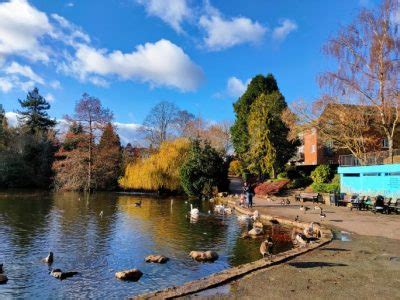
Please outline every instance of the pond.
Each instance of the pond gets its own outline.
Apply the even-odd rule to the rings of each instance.
[[[230,267],[260,259],[259,248],[260,240],[240,239],[241,235],[249,225],[239,223],[236,215],[220,216],[212,214],[212,204],[207,201],[199,201],[191,202],[185,199],[171,198],[142,197],[115,193],[97,193],[88,197],[78,193],[2,192],[0,196],[0,263],[4,264],[5,273],[9,279],[7,284],[0,285],[0,296],[17,298],[121,298],[131,296],[195,280]],[[290,239],[290,228],[274,225],[266,229],[276,240],[275,252],[286,251],[292,247]],[[76,276],[60,281],[49,275],[49,267],[40,261],[49,251],[54,251],[54,262],[52,268],[80,272]],[[192,260],[188,255],[191,250],[216,250],[220,257],[215,263],[200,263]],[[126,282],[117,280],[114,276],[115,272],[138,267],[144,274],[138,282]],[[165,264],[146,264],[143,259],[150,254],[163,254],[171,259]],[[197,222],[192,222],[186,216],[190,208],[190,203],[199,208],[201,213]],[[136,207],[134,203],[142,199],[142,207]]]

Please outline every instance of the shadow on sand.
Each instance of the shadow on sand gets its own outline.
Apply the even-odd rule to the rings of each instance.
[[[287,263],[291,266],[298,268],[307,268],[326,267],[345,266],[349,266],[346,264],[338,263],[320,262],[290,262],[292,263]]]

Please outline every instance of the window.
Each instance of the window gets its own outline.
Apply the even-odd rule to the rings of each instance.
[[[385,176],[400,176],[400,172],[392,172],[390,173],[385,173]]]
[[[383,138],[382,141],[382,148],[389,148],[388,138],[387,140],[387,138]]]
[[[360,173],[344,173],[343,176],[346,177],[360,177]]]
[[[315,153],[316,151],[316,145],[311,145],[311,153]]]
[[[376,173],[364,173],[363,176],[379,176],[382,174],[378,173],[374,172]]]

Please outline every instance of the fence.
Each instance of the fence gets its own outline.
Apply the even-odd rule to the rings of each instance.
[[[391,158],[388,151],[384,151],[365,153],[362,159],[358,159],[353,155],[339,155],[339,162],[340,166],[361,166],[380,165],[389,164],[400,163],[400,149],[394,149],[392,157]]]

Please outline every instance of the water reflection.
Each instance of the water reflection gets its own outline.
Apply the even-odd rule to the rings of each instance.
[[[258,251],[260,240],[244,240],[239,237],[246,227],[239,224],[236,216],[216,216],[208,212],[213,210],[207,201],[192,202],[200,211],[200,216],[195,220],[189,218],[190,203],[184,199],[174,198],[163,199],[141,197],[142,203],[141,207],[135,207],[138,197],[113,193],[97,193],[88,197],[82,194],[73,193],[39,194],[16,193],[4,194],[0,195],[0,261],[4,263],[9,282],[5,285],[0,286],[0,294],[5,296],[42,298],[125,297],[197,279],[235,265],[259,259],[260,255]],[[55,258],[53,266],[66,271],[78,271],[79,275],[64,281],[58,281],[48,275],[48,266],[41,263],[40,259],[50,250],[54,252]],[[141,269],[144,275],[138,283],[119,282],[113,277],[116,271],[135,267]],[[216,250],[221,258],[212,264],[195,262],[187,254],[192,250]],[[281,251],[291,247],[290,242],[284,241],[281,236],[289,235],[290,230],[274,225],[268,231],[280,241],[274,251]],[[165,255],[171,259],[166,265],[148,264],[144,263],[144,257],[152,253]]]

